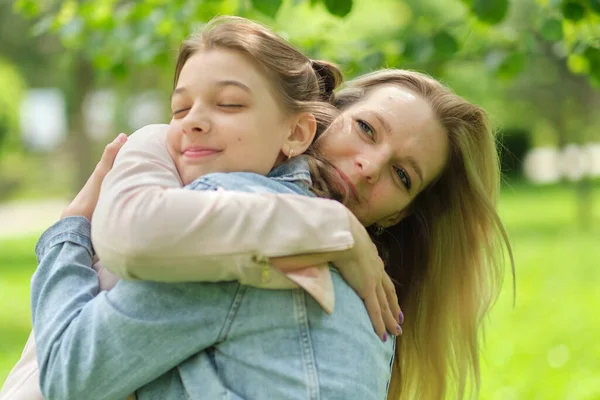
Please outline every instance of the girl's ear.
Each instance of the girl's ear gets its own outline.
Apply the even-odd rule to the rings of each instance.
[[[300,155],[306,151],[312,143],[315,137],[317,124],[314,115],[308,112],[304,112],[299,114],[293,121],[290,132],[283,143],[281,151],[289,158],[295,156]]]

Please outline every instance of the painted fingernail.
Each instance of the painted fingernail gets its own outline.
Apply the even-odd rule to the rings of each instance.
[[[397,336],[401,336],[403,332],[401,326],[399,325],[397,325]]]
[[[387,341],[387,336],[388,338],[387,331],[385,334],[384,332],[383,339],[382,341],[385,342]]]
[[[399,316],[399,324],[403,324],[404,320],[404,315],[402,311],[400,311]]]

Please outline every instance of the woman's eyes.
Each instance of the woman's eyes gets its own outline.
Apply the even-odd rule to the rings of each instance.
[[[398,176],[402,183],[403,183],[407,190],[410,190],[412,185],[411,180],[406,170],[400,167],[394,166],[394,170]]]
[[[375,130],[365,121],[360,119],[356,119],[357,124],[361,130],[362,131],[371,138],[373,139],[375,136]]]
[[[220,107],[227,108],[241,108],[245,106],[241,104],[221,103],[218,103],[220,104],[216,104]]]
[[[407,190],[410,190],[412,185],[411,180],[409,175],[405,169],[400,167],[394,166],[394,171],[400,180]],[[363,133],[367,135],[373,140],[375,140],[376,133],[369,123],[361,119],[357,119],[356,122],[358,126]]]

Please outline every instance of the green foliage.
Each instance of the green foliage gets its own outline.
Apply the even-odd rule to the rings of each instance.
[[[594,12],[598,14],[600,14],[600,0],[588,0],[588,5],[590,9]]]
[[[456,58],[472,56],[472,51],[462,51],[465,44],[456,33],[470,33],[469,41],[494,39],[476,51],[481,53],[501,51],[507,53],[501,62],[492,65],[492,71],[505,79],[514,79],[524,68],[524,59],[539,49],[539,41],[558,42],[571,54],[575,54],[575,42],[593,47],[595,31],[598,35],[600,0],[570,0],[546,2],[538,6],[533,0],[518,3],[507,0],[449,0],[443,4],[427,0],[422,4],[414,0],[404,0],[414,14],[399,30],[400,45],[383,47],[380,41],[370,41],[370,47],[360,61],[348,61],[361,72],[380,67],[374,63],[379,60],[388,65],[408,65],[413,68],[424,68],[436,73],[442,72],[445,63]],[[17,0],[14,8],[24,15],[36,19],[34,32],[38,34],[52,32],[58,35],[65,47],[74,52],[81,52],[97,69],[117,78],[130,76],[132,66],[143,65],[169,66],[172,59],[171,50],[177,47],[183,38],[216,14],[234,14],[252,16],[263,16],[273,20],[280,17],[282,8],[298,7],[308,3],[315,13],[319,3],[326,12],[339,18],[347,18],[356,6],[354,0],[208,0],[200,2],[193,0],[156,0],[143,2],[107,0],[49,0],[42,2],[31,0]],[[499,24],[511,26],[512,20],[507,18],[510,8],[530,4],[526,17],[528,26],[514,26],[518,34],[503,38],[502,26],[498,31],[493,26]],[[582,58],[574,57],[569,64],[578,68],[578,73],[588,73],[593,80],[597,80],[596,62],[585,57],[586,66],[582,67]],[[446,18],[444,12],[432,10],[457,10],[461,7],[476,18],[458,21]],[[307,41],[318,48],[324,33],[316,30]]]
[[[13,149],[19,143],[18,139],[18,135],[20,103],[22,97],[25,89],[25,84],[21,76],[16,68],[1,59],[0,60],[0,86],[3,90],[0,90],[0,149],[7,145]]]
[[[450,33],[446,31],[440,31],[434,36],[432,40],[436,55],[441,59],[447,60],[453,57],[459,50],[459,45],[457,41],[454,36]]]
[[[560,41],[563,37],[563,30],[562,21],[556,18],[549,18],[543,22],[541,27],[540,32],[543,38],[549,41]]]
[[[323,0],[327,9],[330,13],[339,17],[344,17],[349,14],[352,9],[353,0]]]
[[[563,14],[565,19],[577,22],[584,18],[586,11],[585,7],[581,4],[577,2],[573,1],[568,1],[563,4],[562,9]]]
[[[260,12],[273,18],[275,17],[278,11],[282,4],[282,0],[252,0],[252,4],[254,8]]]
[[[496,24],[501,22],[506,16],[508,11],[509,5],[508,0],[473,0],[471,4],[471,11],[482,21],[491,24]]]

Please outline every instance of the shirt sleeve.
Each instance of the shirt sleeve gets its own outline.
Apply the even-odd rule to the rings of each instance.
[[[111,291],[98,293],[99,285],[96,274],[92,267],[92,250],[89,236],[90,224],[84,217],[70,217],[60,221],[43,234],[36,247],[39,266],[32,280],[32,314],[42,394],[49,399],[83,399],[110,400],[126,397],[137,389],[159,377],[194,354],[216,343],[227,316],[227,312],[200,312],[196,297],[185,303],[182,299],[195,283],[119,282]],[[229,308],[232,300],[224,293],[203,302],[203,306],[216,310]]]
[[[183,189],[175,166],[166,149],[167,125],[150,125],[132,134],[118,155],[113,168],[105,178],[96,210],[93,217],[92,236],[94,247],[107,269],[124,278],[168,282],[237,280],[242,283],[254,285],[266,268],[270,269],[270,280],[260,287],[286,288],[294,286],[281,272],[267,265],[270,257],[345,250],[352,247],[354,243],[350,229],[348,210],[341,204],[332,200],[293,195],[220,191],[195,191]]]

